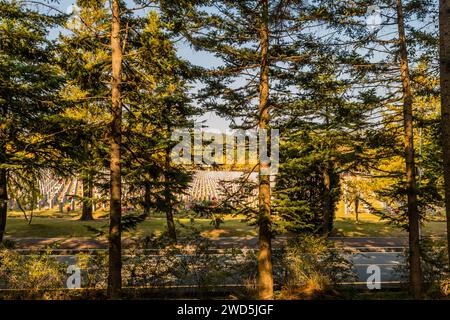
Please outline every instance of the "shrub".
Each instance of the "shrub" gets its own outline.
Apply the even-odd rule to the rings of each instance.
[[[424,238],[421,239],[421,256],[423,279],[424,286],[423,287],[425,295],[429,298],[441,298],[449,295],[450,271],[448,263],[446,241],[440,240],[434,240],[431,238]],[[396,269],[396,272],[403,274],[403,286],[405,290],[409,288],[409,252],[407,247],[403,253],[404,263],[400,264]]]
[[[81,285],[83,288],[96,289],[106,289],[107,285],[108,269],[108,255],[106,251],[94,251],[89,253],[82,253],[77,255],[77,265],[81,271]]]
[[[201,290],[208,290],[208,288],[225,283],[233,275],[233,271],[230,266],[234,260],[233,255],[231,251],[224,254],[218,255],[211,252],[211,242],[201,237],[197,234],[192,234],[190,238],[184,239],[184,245],[173,245],[169,240],[159,237],[148,238],[145,242],[147,248],[158,249],[157,253],[150,256],[143,254],[141,249],[146,248],[136,248],[128,252],[124,262],[123,276],[124,282],[127,286],[141,286],[150,287],[171,286],[175,285],[182,286],[193,286]]]
[[[50,251],[47,251],[42,254],[36,255],[22,255],[14,251],[6,249],[0,249],[0,285],[5,288],[14,289],[21,292],[20,297],[26,299],[47,299],[52,295],[48,291],[64,288],[67,277],[66,272],[67,265],[61,263],[50,256]]]
[[[336,295],[335,287],[340,282],[354,279],[355,275],[353,265],[341,255],[332,242],[322,237],[311,235],[303,235],[293,239],[289,240],[281,255],[281,258],[275,266],[278,272],[279,280],[282,286],[281,298],[313,298],[318,295],[331,293]]]
[[[425,293],[431,298],[436,298],[449,295],[450,293],[449,289],[450,281],[450,272],[448,262],[446,241],[438,240],[433,240],[429,238],[424,238],[421,243],[422,266],[426,292]]]

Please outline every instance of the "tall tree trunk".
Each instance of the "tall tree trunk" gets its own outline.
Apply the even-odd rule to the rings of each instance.
[[[333,165],[330,161],[326,161],[322,176],[323,176],[324,189],[323,196],[323,201],[322,205],[323,209],[322,214],[322,233],[327,236],[329,235],[332,230],[333,224],[334,208],[332,196],[332,175]],[[325,120],[327,131],[330,125],[329,114],[329,107],[326,105]]]
[[[3,240],[3,238],[6,228],[7,211],[8,205],[7,184],[7,170],[5,169],[0,169],[0,244]]]
[[[0,243],[2,242],[6,228],[8,204],[7,183],[7,168],[1,168],[0,171]],[[5,161],[6,155],[6,146],[4,141],[0,140],[0,161]],[[7,104],[1,104],[1,115],[3,119],[5,119],[8,111]],[[4,137],[4,133],[0,131],[0,137]]]
[[[86,175],[82,180],[82,194],[83,198],[82,205],[82,214],[80,220],[88,221],[89,220],[93,220],[93,185],[92,178],[91,174]]]
[[[121,271],[122,266],[121,255],[121,149],[122,131],[121,127],[122,117],[120,89],[122,65],[122,56],[120,34],[120,7],[119,0],[112,0],[112,25],[111,38],[112,60],[112,104],[111,109],[112,113],[112,117],[110,137],[111,152],[110,167],[110,215],[109,238],[109,264],[108,287],[108,296],[112,299],[121,299],[122,284]]]
[[[259,171],[259,230],[258,278],[259,299],[273,299],[273,279],[271,251],[271,239],[272,235],[271,224],[271,212],[270,175],[262,174],[262,170],[269,170],[269,164],[260,162]],[[262,19],[260,27],[260,40],[261,54],[260,77],[259,92],[260,96],[259,105],[259,129],[267,129],[269,121],[269,57],[268,53],[269,45],[268,14],[268,0],[261,0],[262,15]]]
[[[407,190],[407,200],[409,227],[409,256],[411,293],[416,300],[422,297],[422,273],[420,251],[420,238],[419,234],[420,222],[420,215],[417,202],[417,191],[415,169],[414,138],[413,129],[413,97],[410,82],[410,78],[408,56],[405,32],[403,9],[401,0],[397,0],[398,29],[399,35],[401,76],[403,92],[404,131],[405,129],[404,149],[406,168]]]
[[[332,230],[333,222],[334,208],[331,191],[331,184],[332,186],[331,179],[332,179],[331,174],[331,170],[328,163],[323,173],[324,184],[323,203],[323,214],[322,227],[322,231],[324,235],[329,235]]]
[[[144,187],[144,201],[143,206],[145,215],[148,216],[150,213],[151,195],[151,189],[149,183],[146,183]]]
[[[165,207],[167,224],[169,237],[173,243],[177,243],[177,238],[175,225],[173,215],[173,206],[171,198],[171,194],[169,186],[169,182],[168,171],[170,168],[170,147],[165,150],[165,160],[164,183],[164,205]],[[170,127],[169,130],[170,133]]]
[[[450,0],[440,0],[440,59],[441,105],[442,137],[443,155],[444,169],[445,191],[446,218],[447,220],[447,236],[448,258],[450,264]]]
[[[349,209],[348,204],[348,197],[347,192],[348,194],[347,186],[344,181],[343,189],[344,211],[344,215],[347,216],[348,214]]]

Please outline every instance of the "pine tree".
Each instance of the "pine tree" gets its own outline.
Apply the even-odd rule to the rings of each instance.
[[[448,256],[449,262],[450,264],[450,46],[450,2],[447,0],[440,0],[440,6],[439,10],[440,14],[439,20],[440,28],[440,57],[441,93],[442,131],[442,142],[444,166],[445,194],[445,200],[447,224]]]
[[[177,57],[175,50],[166,32],[168,26],[161,22],[157,13],[153,11],[135,27],[135,33],[129,33],[127,44],[129,48],[125,61],[125,67],[124,71],[127,75],[127,80],[124,86],[124,104],[127,108],[125,115],[124,138],[126,142],[125,161],[126,181],[128,185],[132,186],[132,192],[143,196],[139,197],[147,216],[151,208],[166,215],[168,234],[172,241],[176,242],[176,235],[175,224],[173,215],[178,204],[177,195],[183,194],[191,177],[183,168],[177,168],[171,163],[170,154],[175,141],[171,141],[172,130],[192,126],[190,117],[196,113],[196,108],[189,105],[187,81],[191,75],[188,64]]]
[[[282,219],[278,221],[282,227],[292,231],[307,231],[328,234],[332,232],[335,212],[341,189],[340,176],[346,172],[358,170],[364,162],[363,153],[368,143],[368,134],[373,126],[368,120],[374,106],[365,94],[358,95],[355,87],[358,83],[358,78],[345,77],[338,76],[345,73],[352,74],[356,64],[361,62],[362,57],[348,55],[346,51],[342,51],[324,42],[313,55],[314,59],[309,60],[307,69],[292,69],[289,81],[296,81],[297,91],[292,94],[292,102],[278,112],[278,122],[283,131],[280,172],[277,178],[276,193],[277,200],[275,209]]]
[[[415,298],[420,298],[422,293],[422,271],[420,257],[420,244],[419,233],[420,215],[417,202],[417,188],[414,143],[413,120],[413,98],[411,84],[409,67],[408,50],[406,40],[404,15],[403,4],[401,0],[397,0],[397,23],[399,36],[400,64],[401,77],[403,93],[403,104],[405,139],[404,143],[406,168],[407,188],[408,213],[409,229],[410,267],[410,278],[413,294]]]
[[[76,3],[79,11],[67,21],[66,26],[70,31],[70,35],[61,35],[59,44],[60,54],[59,58],[61,66],[65,71],[68,82],[62,92],[67,104],[71,106],[62,116],[61,120],[70,130],[72,147],[67,160],[71,163],[72,171],[81,178],[83,187],[81,220],[93,220],[93,189],[96,178],[105,168],[102,160],[105,156],[106,142],[103,136],[107,126],[107,112],[108,106],[106,99],[109,93],[108,83],[111,64],[108,58],[110,53],[108,49],[108,35],[110,31],[109,15],[104,1],[81,0]]]
[[[5,232],[8,204],[8,185],[11,177],[16,174],[25,176],[29,172],[35,177],[39,170],[49,164],[56,153],[52,150],[54,139],[49,138],[55,135],[51,117],[61,111],[57,95],[60,86],[63,82],[60,71],[55,65],[54,44],[46,38],[50,28],[61,22],[59,17],[42,14],[16,1],[0,1],[0,8],[0,105],[1,110],[0,127],[0,242]]]
[[[357,3],[343,5],[332,18],[336,24],[340,24],[347,29],[344,24],[357,25],[366,19],[365,12],[374,5],[380,15],[379,24],[371,27],[371,35],[361,37],[349,30],[346,34],[355,35],[354,42],[359,48],[372,54],[369,66],[373,75],[367,83],[378,85],[383,89],[376,92],[380,99],[379,115],[385,112],[382,118],[384,128],[380,128],[382,135],[393,137],[392,141],[399,142],[397,135],[402,134],[402,150],[399,144],[392,145],[393,157],[402,155],[404,163],[403,178],[397,184],[391,188],[391,198],[396,199],[401,199],[403,214],[401,218],[405,218],[408,225],[410,254],[409,255],[411,292],[415,298],[420,298],[421,286],[420,242],[419,235],[420,222],[424,212],[420,208],[418,200],[419,191],[417,187],[416,154],[414,142],[414,127],[415,97],[411,87],[412,69],[422,57],[429,55],[430,43],[433,43],[433,3],[426,0],[396,1],[364,1]],[[401,122],[403,133],[398,129]],[[385,140],[386,148],[391,142]]]
[[[121,28],[121,4],[119,0],[112,0],[111,40],[112,79],[111,88],[111,113],[112,119],[110,125],[110,130],[109,134],[110,140],[110,213],[109,236],[109,264],[108,287],[108,296],[112,299],[117,299],[121,297],[122,283],[121,270],[122,266],[121,245],[122,188],[121,168],[122,130],[122,105],[121,96],[122,68],[122,51]]]
[[[302,67],[309,58],[317,40],[308,30],[314,29],[316,21],[308,20],[312,5],[305,1],[261,1],[197,1],[181,4],[170,1],[164,2],[162,6],[164,17],[170,21],[176,30],[182,33],[196,49],[207,51],[223,61],[223,65],[213,70],[206,70],[204,82],[207,86],[200,96],[206,106],[223,116],[233,121],[235,128],[245,129],[254,128],[261,130],[273,128],[271,121],[272,114],[283,108],[289,100],[289,95],[293,85],[286,87],[283,79],[288,79],[292,69]],[[258,273],[259,298],[268,299],[273,298],[273,284],[271,251],[272,227],[272,211],[270,177],[266,172],[268,164],[260,160],[258,189],[259,207],[258,218],[259,236]]]
[[[99,170],[101,175],[108,164],[100,159],[111,152],[110,171],[111,186],[110,195],[111,202],[110,211],[110,244],[108,294],[111,298],[119,298],[121,289],[120,278],[121,268],[120,231],[131,228],[144,219],[151,207],[166,213],[170,235],[175,242],[176,236],[173,211],[177,203],[175,195],[183,192],[190,177],[182,170],[174,168],[169,161],[169,152],[172,146],[171,131],[173,127],[186,125],[194,109],[188,105],[187,88],[184,78],[189,77],[189,66],[177,58],[171,41],[162,31],[162,26],[155,12],[143,17],[135,15],[122,4],[114,5],[112,14],[108,14],[104,1],[90,0],[79,0],[80,14],[71,22],[75,25],[70,36],[63,36],[62,55],[70,80],[66,94],[75,107],[65,115],[72,127],[78,126],[84,134],[72,137],[79,140],[78,156],[73,159],[74,165],[78,165],[82,178]],[[119,192],[121,201],[126,198],[126,203],[143,204],[145,215],[121,215],[122,205],[118,206]],[[113,94],[110,105],[106,101],[111,89]],[[109,131],[109,141],[104,141],[104,131]],[[119,12],[121,27],[116,31]],[[121,40],[120,49],[116,39],[119,35]],[[108,85],[113,74],[113,86]],[[144,201],[136,201],[141,197]]]

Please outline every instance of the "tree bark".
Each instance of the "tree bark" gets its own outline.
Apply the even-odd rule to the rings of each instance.
[[[143,206],[145,215],[148,216],[150,213],[151,195],[151,189],[149,183],[147,183],[144,187],[144,201]]]
[[[328,164],[323,172],[324,185],[323,202],[323,211],[322,228],[322,232],[324,235],[328,235],[331,233],[333,226],[333,222],[334,208],[331,191],[331,170]]]
[[[8,204],[7,181],[8,181],[7,172],[7,168],[1,168],[0,171],[0,243],[2,242],[6,229],[7,216]],[[0,131],[0,161],[2,162],[6,160],[6,139],[4,143],[3,138],[5,133]],[[8,111],[7,104],[1,104],[1,116],[4,120],[6,118]]]
[[[419,229],[420,227],[420,215],[417,202],[417,191],[415,169],[414,136],[413,131],[413,96],[410,83],[410,78],[408,56],[402,2],[401,0],[397,0],[398,31],[399,33],[400,59],[401,77],[403,93],[403,102],[404,124],[405,135],[404,140],[404,153],[406,165],[407,195],[407,200],[409,231],[409,257],[411,294],[416,299],[422,298],[422,276]]]
[[[441,110],[442,132],[443,161],[444,165],[445,197],[447,228],[447,238],[448,258],[450,264],[450,0],[440,0],[440,16],[439,21],[440,29],[440,65],[441,99]]]
[[[269,168],[269,164],[259,162],[259,217],[258,221],[259,227],[259,242],[258,265],[258,287],[260,299],[273,299],[273,274],[272,270],[271,245],[272,232],[271,227],[271,212],[270,175],[262,174],[262,170]],[[259,129],[267,129],[269,122],[269,53],[268,55],[269,43],[268,14],[268,0],[261,0],[262,15],[262,19],[260,27],[260,39],[261,61],[260,69],[259,100]]]
[[[86,221],[93,220],[94,220],[93,215],[93,184],[91,175],[89,173],[89,175],[83,178],[82,181],[82,194],[83,198],[82,205],[82,214],[80,220]]]
[[[173,243],[176,243],[177,241],[176,229],[173,216],[173,208],[171,198],[171,194],[169,185],[168,172],[170,168],[170,148],[167,148],[165,152],[165,160],[164,183],[164,205],[165,207],[167,224],[169,237]],[[170,133],[170,127],[168,131]]]
[[[112,105],[111,107],[112,117],[110,137],[111,154],[110,165],[110,215],[109,238],[109,264],[108,287],[108,295],[110,299],[121,299],[122,283],[121,270],[122,266],[121,255],[121,158],[122,128],[121,130],[122,115],[120,90],[122,66],[122,56],[120,34],[120,7],[119,0],[112,0],[112,25],[111,38],[112,60]]]
[[[7,211],[8,205],[7,183],[7,170],[5,169],[0,169],[0,244],[3,240],[3,239],[6,228]]]

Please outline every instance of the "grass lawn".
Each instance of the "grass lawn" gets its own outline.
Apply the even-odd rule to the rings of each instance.
[[[19,238],[32,237],[41,237],[45,238],[60,237],[92,237],[96,235],[96,231],[89,228],[90,227],[107,231],[108,220],[104,218],[100,218],[93,221],[80,221],[73,217],[51,217],[47,216],[41,217],[34,217],[30,225],[23,217],[8,217],[6,232],[6,236]],[[220,229],[216,229],[210,224],[211,220],[207,219],[196,219],[193,221],[187,218],[176,219],[176,225],[179,233],[182,235],[193,228],[199,230],[203,236],[212,238],[238,236],[242,237],[247,236],[257,236],[256,229],[237,218],[229,218],[221,225]],[[166,220],[162,217],[153,217],[139,224],[137,230],[123,234],[126,236],[143,236],[153,234],[151,233],[160,234],[166,230]]]
[[[407,233],[403,230],[399,228],[389,224],[385,221],[381,221],[380,217],[367,212],[361,212],[359,215],[359,223],[356,223],[354,213],[344,214],[344,205],[343,201],[339,201],[337,209],[334,227],[334,235],[348,237],[406,237]],[[446,221],[442,222],[426,222],[422,231],[424,235],[431,236],[446,236]]]
[[[96,235],[95,230],[90,230],[89,226],[98,229],[107,230],[108,218],[108,211],[99,210],[94,214],[96,221],[77,221],[80,214],[79,210],[69,213],[59,213],[53,210],[35,212],[35,216],[30,226],[25,219],[22,212],[15,211],[8,213],[6,235],[12,237],[91,237]],[[342,210],[338,209],[336,216],[334,235],[338,236],[351,237],[398,237],[407,236],[406,232],[400,229],[381,221],[379,217],[369,213],[360,213],[359,218],[359,223],[355,223],[355,217],[351,214],[345,215]],[[236,237],[257,236],[257,231],[255,227],[241,221],[241,218],[227,217],[219,229],[214,229],[209,219],[196,219],[192,221],[188,218],[176,218],[177,232],[182,235],[192,228],[199,230],[204,237],[214,238],[238,236]],[[153,233],[160,234],[166,230],[166,219],[162,216],[150,218],[138,226],[137,230],[125,234],[125,236],[145,236]],[[423,231],[425,235],[444,236],[446,232],[446,222],[427,222]]]
[[[369,213],[364,213],[359,215],[359,223],[356,223],[354,216],[350,215],[346,216],[337,214],[335,224],[335,236],[356,237],[406,237],[407,233],[403,230],[387,223],[385,221],[381,221],[379,217]],[[446,232],[446,222],[426,222],[423,229],[424,235],[431,236],[445,236]]]

